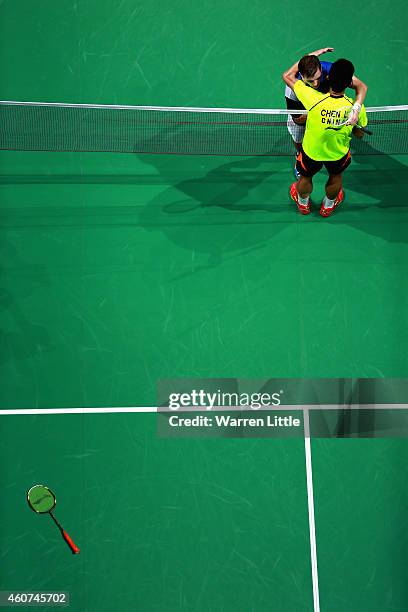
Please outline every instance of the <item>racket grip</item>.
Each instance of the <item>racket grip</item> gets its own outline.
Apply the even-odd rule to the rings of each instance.
[[[70,537],[65,531],[66,530],[62,530],[62,534],[64,539],[70,548],[73,554],[77,554],[81,551],[80,550],[73,541]]]

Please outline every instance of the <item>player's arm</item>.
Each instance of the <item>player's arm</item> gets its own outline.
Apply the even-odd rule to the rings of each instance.
[[[348,122],[349,124],[354,125],[358,122],[359,114],[363,103],[365,99],[368,88],[365,83],[355,76],[353,76],[351,87],[353,89],[356,91],[356,98],[353,107],[353,112],[350,114]],[[363,137],[354,132],[352,133],[359,138]]]
[[[297,62],[283,73],[282,77],[285,83],[293,90],[295,84],[297,79],[296,76],[298,72],[298,62]],[[306,55],[314,55],[319,56],[327,52],[331,52],[335,49],[331,47],[325,47],[327,48],[322,48],[308,54]]]
[[[293,90],[296,82],[298,80],[296,74],[297,76],[298,70],[298,62],[297,62],[282,74],[282,77],[285,83]]]
[[[331,47],[325,47],[327,48],[322,48],[313,52],[312,52],[307,55],[315,55],[319,57],[321,55],[328,52],[333,52],[335,48]]]
[[[363,104],[367,93],[368,88],[366,84],[354,75],[352,81],[351,88],[355,90],[356,94],[356,97],[355,102],[361,105]]]

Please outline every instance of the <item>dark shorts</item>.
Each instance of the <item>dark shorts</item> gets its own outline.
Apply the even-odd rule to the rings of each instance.
[[[330,175],[337,175],[342,173],[351,163],[351,156],[350,151],[344,156],[341,159],[333,161],[317,161],[310,158],[302,149],[297,155],[296,168],[301,175],[307,177],[313,177],[324,165]]]

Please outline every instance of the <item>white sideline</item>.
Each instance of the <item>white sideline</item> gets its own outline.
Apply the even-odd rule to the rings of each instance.
[[[311,563],[312,578],[313,596],[314,612],[320,612],[319,586],[318,575],[317,550],[315,525],[314,500],[312,463],[309,416],[309,408],[303,409],[304,423],[305,457],[306,468],[307,490],[308,506],[309,528],[310,549]]]

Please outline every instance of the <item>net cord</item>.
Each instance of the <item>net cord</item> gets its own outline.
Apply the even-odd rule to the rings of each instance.
[[[306,114],[308,111],[289,109],[249,109],[227,108],[184,107],[148,106],[116,105],[94,104],[84,104],[53,102],[33,102],[11,101],[0,101],[0,105],[6,106],[7,105],[23,106],[46,107],[75,108],[129,110],[140,110],[164,112],[221,113],[252,114],[286,115],[291,114]],[[390,106],[368,107],[364,110],[369,113],[371,112],[408,111],[408,105],[399,105],[395,106]]]

